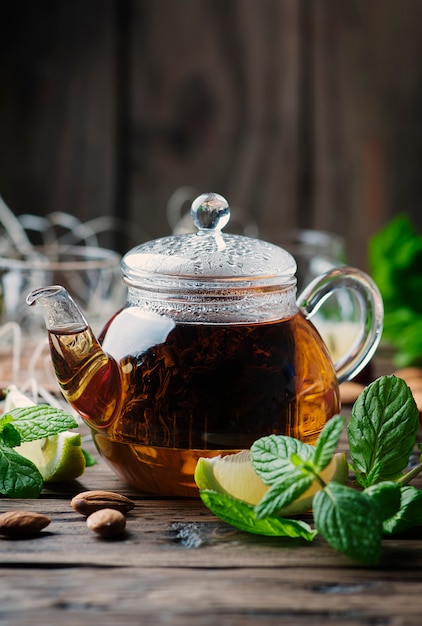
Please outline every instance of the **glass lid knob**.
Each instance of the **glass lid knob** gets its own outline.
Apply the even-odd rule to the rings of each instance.
[[[191,206],[191,218],[196,227],[201,231],[210,231],[221,230],[228,222],[230,218],[230,210],[228,202],[222,195],[215,193],[206,193],[197,197],[193,202]]]

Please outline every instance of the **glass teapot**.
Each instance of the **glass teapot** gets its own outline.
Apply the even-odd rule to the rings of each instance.
[[[370,278],[359,270],[348,267],[337,268],[314,280],[296,300],[296,262],[290,254],[278,246],[256,239],[221,232],[230,217],[229,205],[221,195],[212,193],[199,196],[192,204],[191,215],[198,232],[160,238],[129,250],[122,260],[123,279],[128,288],[128,303],[110,319],[97,339],[84,316],[63,286],[39,288],[28,295],[27,304],[41,304],[49,337],[52,360],[63,395],[89,426],[99,453],[122,478],[143,491],[163,495],[195,496],[199,493],[192,478],[198,457],[230,453],[249,448],[257,438],[270,434],[286,434],[314,444],[326,421],[340,411],[339,382],[353,378],[367,363],[379,343],[383,320],[383,307],[379,291]],[[361,328],[350,350],[333,365],[327,349],[309,318],[334,291],[341,288],[351,289],[361,304]]]

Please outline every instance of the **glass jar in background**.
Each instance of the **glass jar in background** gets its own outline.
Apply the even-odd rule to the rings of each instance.
[[[84,223],[69,213],[55,212],[43,217],[27,214],[16,217],[0,195],[0,385],[4,387],[11,383],[21,386],[33,381],[40,386],[58,388],[51,364],[45,332],[45,325],[41,313],[29,310],[25,300],[29,292],[49,282],[64,286],[80,304],[98,333],[117,307],[122,306],[126,299],[126,288],[123,284],[120,267],[121,255],[115,251],[99,246],[98,233],[115,228],[106,215]]]
[[[31,290],[49,282],[65,286],[72,295],[76,299],[92,322],[95,331],[99,332],[112,313],[126,301],[126,290],[121,277],[120,263],[121,257],[118,253],[101,247],[54,245],[39,249],[35,248],[26,256],[20,255],[15,251],[9,250],[9,257],[0,257],[0,382],[4,387],[11,383],[22,385],[31,378],[37,378],[41,385],[56,389],[57,385],[51,366],[48,351],[44,320],[41,312],[30,310],[26,302],[26,297]]]

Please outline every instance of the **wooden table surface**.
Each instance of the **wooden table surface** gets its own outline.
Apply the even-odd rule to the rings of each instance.
[[[265,538],[240,532],[220,521],[198,500],[168,499],[145,496],[127,486],[100,460],[96,466],[87,469],[79,481],[66,486],[45,489],[38,500],[0,499],[0,512],[16,509],[37,511],[51,517],[51,524],[36,538],[21,540],[1,538],[0,624],[26,626],[37,624],[96,624],[116,626],[154,624],[189,626],[266,624],[360,626],[364,625],[419,626],[422,622],[422,527],[403,536],[384,540],[381,563],[375,568],[363,566],[337,553],[319,536],[313,544],[286,538]],[[85,518],[71,509],[70,500],[78,491],[101,489],[117,491],[134,499],[137,507],[127,515],[127,533],[117,540],[101,538],[87,529]],[[85,447],[93,452],[89,438]],[[422,488],[422,478],[413,483]]]

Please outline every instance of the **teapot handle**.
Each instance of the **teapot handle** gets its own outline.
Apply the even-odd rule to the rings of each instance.
[[[369,276],[358,269],[346,266],[342,266],[333,269],[312,281],[302,292],[297,300],[298,309],[310,320],[326,300],[338,289],[346,289],[351,291],[355,294],[360,310],[359,331],[353,343],[347,352],[335,361],[334,365],[338,381],[340,383],[350,380],[358,374],[369,362],[376,350],[380,341],[383,327],[383,318],[384,314],[382,298],[377,286]]]

